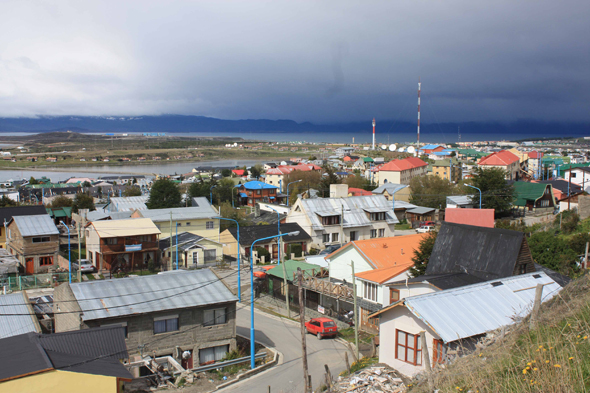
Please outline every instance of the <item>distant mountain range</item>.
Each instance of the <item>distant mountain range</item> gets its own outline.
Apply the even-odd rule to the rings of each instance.
[[[243,120],[225,120],[201,116],[163,115],[160,116],[114,117],[65,116],[43,116],[35,118],[0,118],[0,132],[44,132],[69,130],[79,132],[125,132],[207,133],[211,135],[220,134],[248,132],[273,133],[302,132],[348,132],[366,131],[371,129],[371,121],[323,124],[315,124],[308,122],[298,123],[291,120],[271,120],[265,119]],[[422,123],[422,128],[456,135],[460,127],[461,134],[511,134],[527,134],[540,137],[549,135],[568,137],[590,136],[590,123],[543,122],[531,120],[524,120],[509,123],[493,122],[438,123],[433,124]],[[416,122],[377,120],[377,129],[379,133],[396,132],[416,132]]]

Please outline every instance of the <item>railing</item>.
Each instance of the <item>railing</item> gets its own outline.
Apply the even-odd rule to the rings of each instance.
[[[8,277],[0,281],[0,287],[6,287],[7,290],[14,291],[38,288],[46,288],[53,287],[60,283],[69,281],[69,273],[47,273],[45,274],[30,275],[15,277]],[[72,282],[77,282],[77,274],[72,274]]]
[[[326,279],[320,279],[316,277],[303,277],[303,281],[302,286],[307,289],[312,290],[319,293],[325,294],[331,297],[344,299],[349,300],[354,299],[353,289],[346,285],[333,283]]]
[[[102,253],[126,252],[126,246],[136,246],[141,245],[141,250],[145,250],[158,248],[157,242],[139,242],[141,243],[118,244],[105,244],[101,245]],[[127,252],[135,252],[131,250]]]
[[[250,361],[251,357],[247,356],[241,358],[229,360],[222,362],[213,363],[208,365],[197,367],[189,370],[196,373],[200,372],[209,371],[215,369],[223,368],[229,366],[235,365],[246,362]],[[260,353],[255,355],[255,359],[258,360],[265,358],[268,355],[265,353]],[[176,372],[173,374],[178,374],[181,372]]]

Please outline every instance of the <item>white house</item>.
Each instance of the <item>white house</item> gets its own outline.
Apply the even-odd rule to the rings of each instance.
[[[351,241],[394,236],[394,224],[399,222],[392,211],[391,203],[382,195],[364,196],[337,198],[297,199],[286,219],[287,223],[298,223],[312,238],[311,247],[323,249],[328,245],[345,243]]]
[[[444,363],[451,358],[453,353],[460,354],[461,344],[472,343],[486,333],[514,323],[529,314],[533,304],[537,284],[543,285],[543,301],[549,300],[559,292],[562,287],[542,271],[504,278],[428,294],[409,297],[371,315],[372,318],[380,316],[380,338],[379,362],[387,364],[406,376],[413,376],[424,370],[426,361],[431,362],[432,367]],[[425,336],[425,347],[420,337],[421,331]],[[428,359],[424,354],[424,347],[428,348]]]
[[[569,181],[577,185],[581,186],[585,189],[586,187],[590,185],[590,167],[574,167],[576,168],[567,169],[563,170],[563,174],[564,180]]]

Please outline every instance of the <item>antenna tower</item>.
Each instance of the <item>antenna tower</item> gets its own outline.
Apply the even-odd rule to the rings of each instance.
[[[372,143],[372,150],[375,150],[375,124],[376,126],[375,118],[373,118],[372,124],[373,128]]]
[[[418,108],[417,127],[417,140],[418,150],[420,146],[420,102],[421,84],[420,79],[419,77],[418,88]]]

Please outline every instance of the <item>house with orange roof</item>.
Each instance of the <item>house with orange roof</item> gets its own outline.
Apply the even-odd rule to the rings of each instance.
[[[506,173],[506,180],[518,180],[519,176],[520,166],[520,161],[519,157],[514,154],[510,152],[505,150],[501,150],[484,157],[479,161],[478,166],[483,169],[499,168],[504,170]]]
[[[370,191],[364,190],[364,189],[349,187],[348,190],[348,196],[367,196],[372,195],[374,194]]]
[[[380,186],[386,183],[404,184],[409,185],[411,179],[415,177],[427,175],[428,164],[419,158],[415,157],[409,157],[404,159],[399,159],[393,160],[379,167],[376,172],[377,176],[376,180]]]
[[[420,242],[426,234],[415,234],[410,235],[352,241],[326,257],[329,267],[330,280],[334,282],[352,283],[352,263],[354,263],[354,268],[357,292],[357,297],[360,307],[360,325],[361,329],[372,332],[376,332],[380,329],[378,320],[367,317],[372,313],[390,304],[400,300],[400,290],[389,288],[386,284],[409,278],[409,270],[413,265],[414,250],[418,248]]]
[[[458,224],[472,225],[481,227],[494,228],[495,226],[494,216],[495,210],[493,209],[458,208],[450,208],[445,210],[445,221]]]

